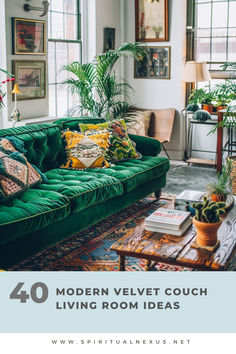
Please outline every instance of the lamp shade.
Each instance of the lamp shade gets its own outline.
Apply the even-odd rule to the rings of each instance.
[[[15,84],[13,90],[10,92],[13,94],[21,94],[21,92],[19,88],[18,84]]]
[[[202,62],[188,61],[187,63],[186,61],[185,72],[184,70],[183,81],[186,82],[191,82],[210,81],[211,79],[211,77],[209,72],[207,66],[206,62]]]

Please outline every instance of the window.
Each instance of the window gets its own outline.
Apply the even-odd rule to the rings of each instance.
[[[67,71],[62,70],[62,66],[75,61],[81,61],[81,54],[82,48],[80,32],[80,27],[79,0],[50,0],[49,18],[48,25],[48,69],[49,75],[48,79],[49,87],[49,116],[64,116],[67,112],[69,108],[76,104],[77,97],[68,92],[66,85],[61,84],[67,77]]]
[[[206,61],[209,65],[211,76],[215,83],[221,82],[224,79],[232,77],[232,71],[228,71],[222,72],[221,65],[227,62],[231,62],[236,60],[236,20],[235,16],[236,12],[236,0],[188,0],[188,5],[193,8],[188,9],[188,16],[192,17],[188,20],[188,28],[187,33],[192,30],[192,43],[194,43],[192,50],[192,59],[199,61]]]

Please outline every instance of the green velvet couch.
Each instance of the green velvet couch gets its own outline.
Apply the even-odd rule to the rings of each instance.
[[[168,159],[158,156],[162,145],[156,140],[140,136],[130,135],[131,139],[135,141],[137,150],[142,154],[143,158],[118,163],[107,169],[97,169],[80,171],[60,169],[61,164],[65,161],[64,143],[61,137],[61,132],[67,128],[78,130],[78,122],[97,123],[103,122],[103,119],[89,118],[72,119],[68,118],[59,120],[53,124],[39,124],[0,130],[0,139],[7,136],[15,136],[24,141],[28,160],[46,174],[49,183],[43,183],[0,205],[0,268],[6,268],[80,231],[117,212],[153,192],[160,191],[166,182],[166,173],[170,167]]]

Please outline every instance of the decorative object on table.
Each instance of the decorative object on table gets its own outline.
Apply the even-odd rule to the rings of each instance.
[[[104,28],[104,52],[105,52],[109,50],[114,50],[115,48],[115,28]]]
[[[202,108],[207,111],[208,111],[210,115],[211,113],[212,115],[214,107],[213,102],[214,98],[215,100],[215,95],[214,91],[213,91],[207,90],[209,91],[205,91],[202,98]]]
[[[45,21],[39,20],[34,20],[18,18],[12,18],[12,25],[13,41],[12,40],[13,47],[13,54],[42,55],[46,55],[45,42]]]
[[[101,123],[96,125],[90,124],[84,124],[80,123],[79,126],[82,133],[88,133],[101,130],[102,129],[110,132],[110,141],[108,149],[106,152],[106,156],[107,160],[113,162],[129,160],[134,159],[142,157],[135,149],[130,138],[129,138],[126,126],[124,120],[120,119],[121,120],[110,121],[112,122]]]
[[[41,99],[46,97],[46,61],[22,60],[13,60],[13,71],[15,78],[19,85],[22,95],[17,100]]]
[[[23,142],[19,139],[14,137],[8,137],[0,140],[0,203],[2,203],[11,198],[12,198],[26,190],[42,182],[42,178],[40,173],[29,163],[24,155],[25,151],[23,146]]]
[[[18,83],[17,85],[15,82],[13,90],[12,89],[11,93],[14,94],[14,99],[15,103],[14,108],[12,112],[10,117],[13,122],[14,122],[13,126],[13,128],[16,123],[16,122],[20,121],[20,113],[18,108],[17,110],[17,95],[22,93],[21,92],[19,89]]]
[[[135,62],[134,69],[134,78],[155,79],[170,79],[170,70],[171,72],[170,63],[170,53],[171,47],[159,47],[147,47],[147,55],[141,60]]]
[[[189,190],[185,190],[178,195],[177,195],[175,199],[174,204],[176,210],[183,210],[191,212],[192,215],[195,215],[194,208],[193,210],[192,204],[201,201],[204,195],[204,192],[198,191]]]
[[[177,236],[182,236],[192,223],[191,217],[190,216],[190,212],[176,210],[163,208],[159,208],[153,213],[148,217],[145,220],[144,226],[146,230],[156,232],[165,233]]]
[[[217,231],[221,225],[222,221],[222,217],[225,213],[224,208],[226,204],[224,202],[214,203],[216,202],[211,202],[204,196],[203,201],[204,202],[192,204],[196,211],[196,214],[193,219],[193,223],[195,226],[197,231],[196,240],[196,244],[201,247],[212,247],[214,251],[217,245],[218,247],[217,235]]]
[[[135,0],[135,21],[136,37],[136,41],[149,42],[169,41],[168,20],[168,12],[169,0]]]
[[[96,59],[83,65],[77,61],[63,67],[68,73],[69,78],[63,83],[67,85],[71,92],[78,95],[79,104],[69,110],[68,115],[73,116],[82,116],[87,115],[91,117],[103,117],[107,120],[126,117],[129,115],[133,118],[134,113],[129,111],[133,107],[129,98],[132,88],[127,82],[119,77],[114,71],[114,66],[120,57],[125,57],[130,56],[136,60],[142,59],[146,54],[146,48],[140,43],[126,43],[112,51],[109,51],[96,57]],[[124,95],[125,98],[121,100],[121,95]]]
[[[13,75],[7,71],[3,69],[0,68],[0,72],[4,73],[6,76],[10,76],[10,80],[9,78],[2,81],[0,81],[0,109],[4,107],[3,97],[4,98],[6,94],[6,93],[2,91],[1,86],[8,83],[9,82],[15,81],[14,75]]]
[[[62,133],[65,140],[66,146],[67,159],[65,163],[61,168],[80,170],[83,170],[91,168],[103,168],[110,167],[110,164],[106,161],[105,154],[109,145],[109,132],[105,131],[98,131],[94,133],[88,134],[82,134],[78,132],[74,132],[69,130]]]
[[[193,113],[197,111],[198,109],[199,111],[199,107],[198,104],[190,103],[189,103],[186,108],[186,111],[189,112],[193,112]]]
[[[233,168],[233,164],[232,160],[229,159],[226,164],[222,170],[222,174],[218,173],[217,176],[218,181],[215,183],[213,182],[208,184],[207,187],[208,196],[210,197],[213,202],[226,202],[227,196],[231,194],[232,188],[232,179],[231,175]]]
[[[197,120],[203,122],[208,121],[206,120],[211,120],[211,116],[209,112],[205,110],[199,110],[195,111],[192,118],[195,120]]]
[[[38,16],[41,17],[45,17],[48,12],[49,5],[50,5],[48,1],[47,0],[43,0],[41,4],[42,4],[42,7],[34,6],[33,6],[29,4],[24,4],[23,8],[25,12],[36,11],[43,12]],[[29,2],[32,0],[27,0],[25,1]]]

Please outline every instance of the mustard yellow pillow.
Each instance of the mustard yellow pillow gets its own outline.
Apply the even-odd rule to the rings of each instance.
[[[68,130],[63,133],[63,135],[66,144],[67,160],[64,165],[61,166],[61,168],[70,169],[75,169],[80,170],[94,168],[103,168],[110,167],[110,164],[106,161],[105,156],[106,151],[109,145],[109,132],[104,131],[102,132],[96,132],[89,134],[84,134]]]
[[[124,120],[120,119],[121,120],[116,120],[109,122],[98,124],[97,125],[91,124],[84,124],[80,123],[79,126],[82,133],[89,133],[104,129],[109,131],[111,135],[109,147],[106,154],[107,159],[112,162],[123,161],[127,160],[132,159],[140,158],[140,155],[135,149],[130,138],[129,138],[126,126]]]

